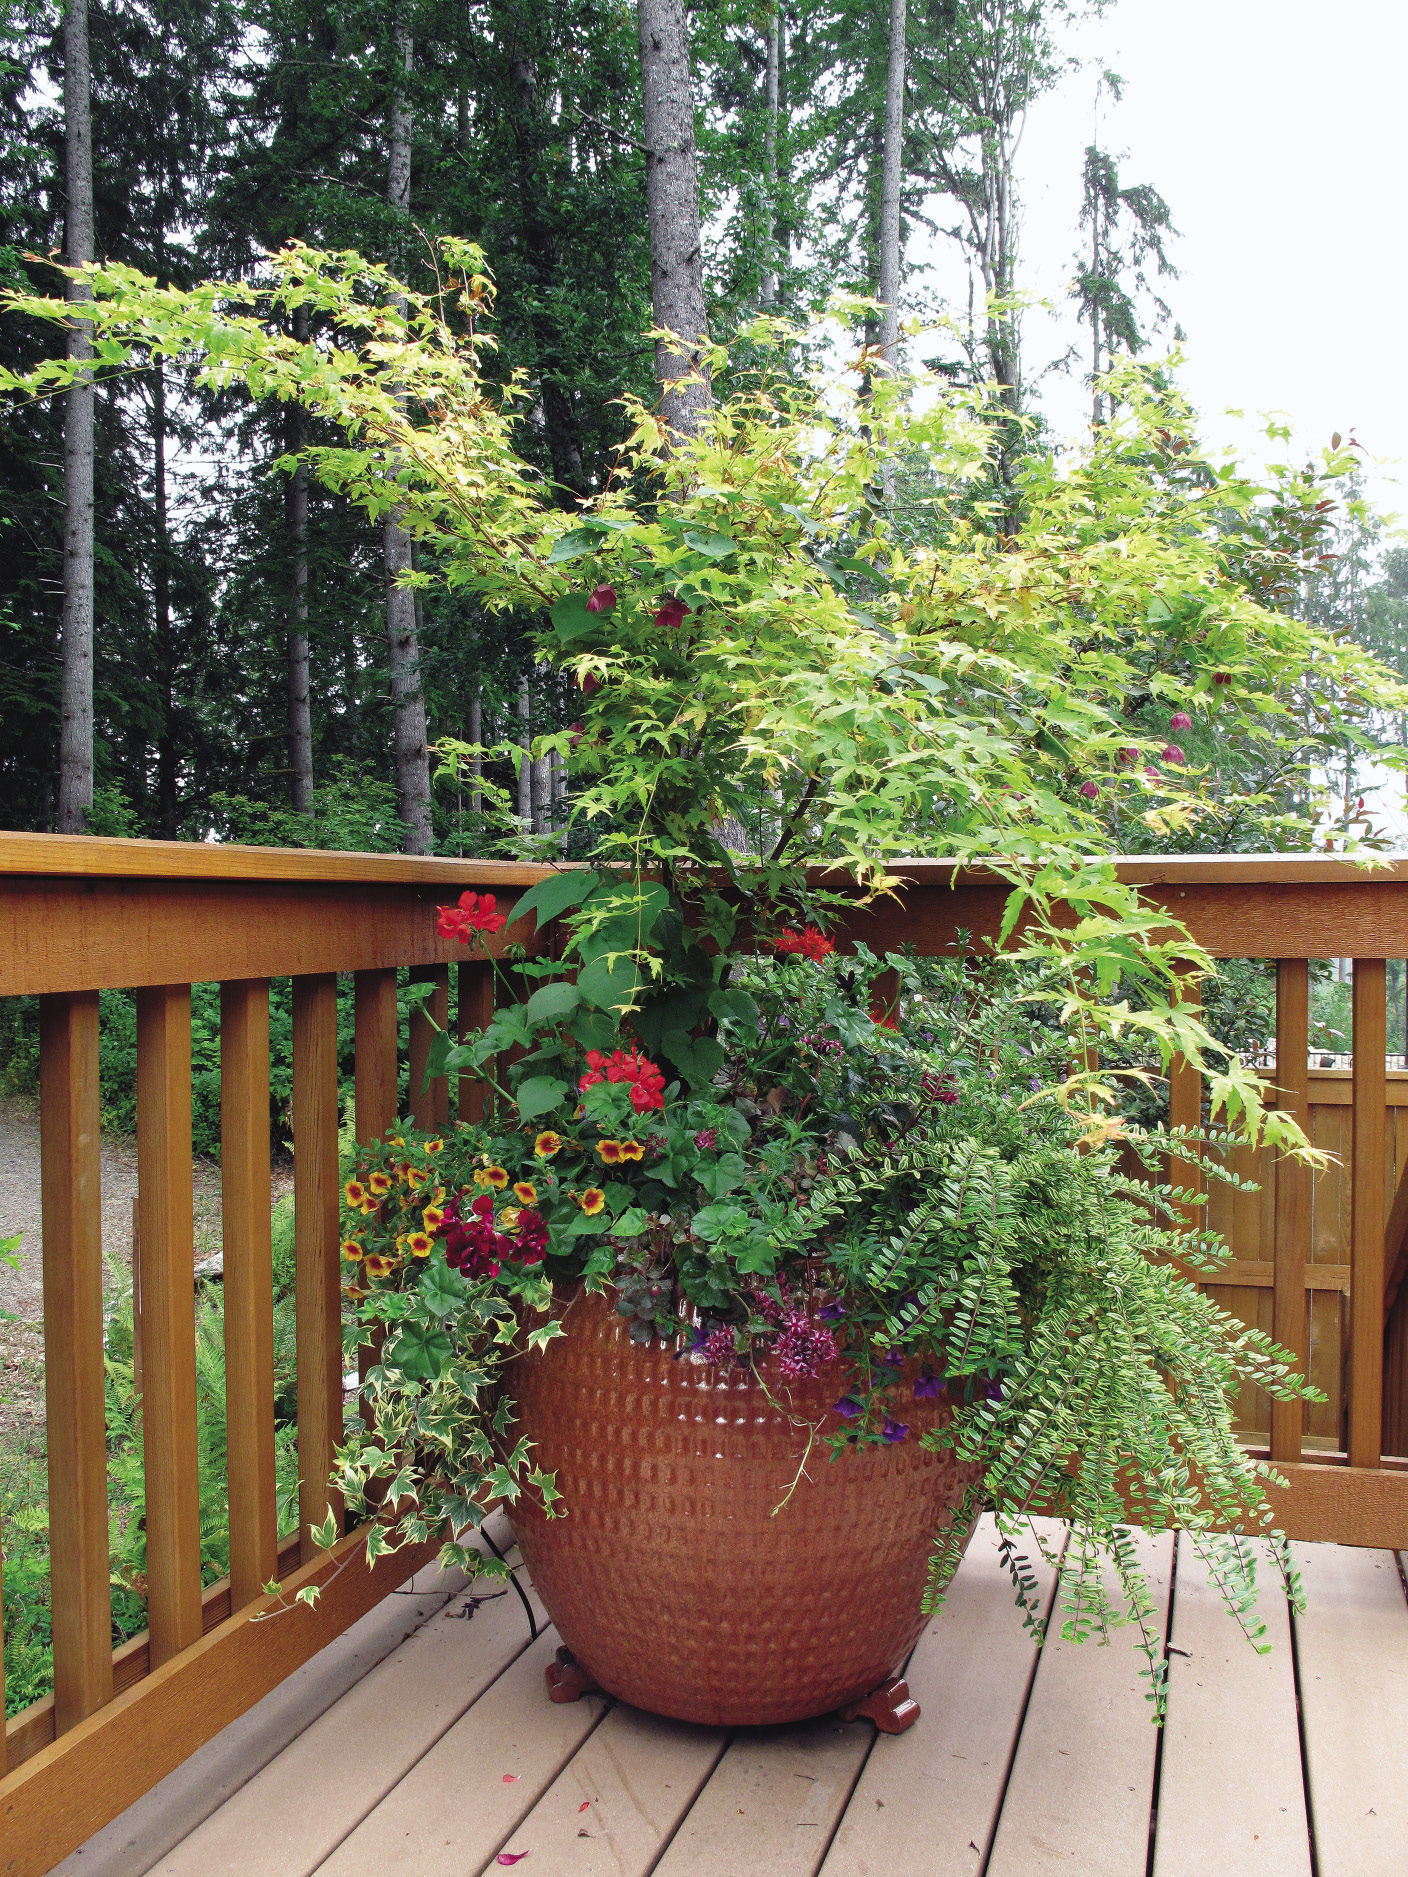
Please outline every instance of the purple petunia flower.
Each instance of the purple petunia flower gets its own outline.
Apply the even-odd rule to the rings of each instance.
[[[817,1315],[822,1319],[829,1321],[839,1321],[845,1316],[845,1305],[839,1300],[834,1299],[820,1305]]]
[[[1000,1401],[1003,1396],[1003,1386],[1000,1380],[989,1380],[983,1386],[983,1394],[986,1399],[992,1401]]]
[[[909,1431],[908,1425],[899,1423],[887,1415],[884,1420],[882,1428],[882,1438],[885,1444],[895,1444],[907,1438]]]
[[[862,1413],[862,1404],[851,1396],[844,1396],[833,1405],[833,1411],[847,1419],[854,1419]]]
[[[944,1377],[935,1372],[926,1364],[921,1370],[913,1385],[913,1394],[916,1399],[936,1398],[945,1392],[946,1382]]]

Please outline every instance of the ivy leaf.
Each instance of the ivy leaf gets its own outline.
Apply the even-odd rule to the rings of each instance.
[[[564,1020],[574,1012],[582,1000],[582,995],[577,985],[561,980],[544,984],[530,996],[526,1008],[527,1023],[535,1026]]]
[[[452,1358],[453,1349],[450,1335],[437,1324],[411,1322],[404,1326],[383,1359],[386,1365],[398,1369],[411,1380],[435,1380]]]
[[[723,560],[738,551],[737,542],[728,536],[713,530],[685,529],[684,538],[689,547],[709,558]]]
[[[530,1121],[558,1106],[568,1094],[568,1083],[555,1078],[538,1075],[524,1080],[514,1092],[514,1098],[521,1120]]]
[[[536,884],[514,901],[512,915],[515,922],[530,912],[535,913],[539,929],[588,897],[599,881],[599,875],[592,870],[555,872]]]
[[[581,526],[567,531],[554,542],[548,554],[549,565],[571,562],[595,550],[599,546],[601,530],[593,527]],[[563,601],[552,609],[555,627],[557,623],[556,613]]]
[[[461,1308],[468,1296],[468,1287],[463,1278],[439,1260],[428,1261],[420,1276],[418,1296],[421,1303],[436,1316],[444,1318]]]

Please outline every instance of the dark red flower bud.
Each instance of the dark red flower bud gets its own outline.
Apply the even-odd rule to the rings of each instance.
[[[668,629],[677,629],[691,610],[683,601],[675,595],[664,602],[655,615],[655,625]]]
[[[607,612],[615,608],[618,602],[618,596],[613,586],[604,583],[598,585],[586,601],[586,610],[595,613]]]

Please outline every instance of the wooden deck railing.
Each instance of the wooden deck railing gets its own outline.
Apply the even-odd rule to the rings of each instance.
[[[325,1555],[306,1536],[326,1511],[328,1473],[344,1415],[338,1253],[337,976],[355,977],[355,1131],[370,1139],[395,1118],[398,1066],[397,971],[429,979],[434,1020],[474,1028],[492,1007],[491,970],[436,936],[434,907],[467,888],[494,890],[506,908],[544,869],[529,866],[0,834],[0,995],[40,997],[43,1249],[54,1694],[10,1720],[0,1741],[0,1875],[38,1877],[363,1613],[435,1549],[365,1567],[355,1532]],[[1328,1392],[1325,1408],[1277,1407],[1259,1437],[1290,1481],[1278,1514],[1291,1536],[1408,1548],[1408,1073],[1385,1074],[1385,958],[1408,954],[1408,861],[1370,873],[1329,857],[1133,860],[1120,867],[1216,956],[1277,959],[1277,1083],[1310,1134],[1339,1157],[1323,1175],[1243,1157],[1261,1192],[1211,1195],[1210,1220],[1230,1235],[1235,1260],[1215,1288],[1227,1307],[1272,1330]],[[99,1184],[98,992],[109,987],[137,992],[139,1220],[149,1633],[112,1649]],[[221,984],[222,1185],[229,1446],[230,1578],[203,1589],[197,1516],[190,1066],[191,985]],[[299,1534],[281,1541],[275,1522],[269,1104],[269,980],[292,978]],[[852,919],[846,939],[942,953],[962,929],[979,941],[996,934],[1007,889],[994,877],[934,860],[907,864],[902,895]],[[1353,1070],[1320,1073],[1308,1068],[1308,960],[1355,958]],[[449,1120],[452,1090],[423,1082],[430,1023],[413,1015],[406,1040],[414,1118],[430,1126]],[[1202,1092],[1185,1064],[1170,1078],[1172,1119],[1195,1120]],[[327,1585],[317,1609],[284,1609],[261,1588],[279,1575],[285,1605],[305,1583]],[[477,1119],[482,1091],[467,1077],[453,1091],[457,1113]],[[539,942],[513,925],[494,943]]]

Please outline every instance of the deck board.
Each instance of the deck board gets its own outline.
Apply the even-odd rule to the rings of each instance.
[[[507,1668],[319,1867],[318,1877],[462,1877],[489,1864],[603,1718],[607,1705],[599,1696],[560,1706],[547,1700],[543,1675],[559,1643],[551,1628]]]
[[[987,1870],[987,1877],[1046,1877],[1047,1873],[1081,1872],[1081,1877],[1143,1877],[1147,1867],[1149,1821],[1158,1738],[1129,1629],[1116,1630],[1108,1644],[1064,1642],[1055,1624],[1041,1655]],[[1166,1619],[1173,1540],[1136,1534],[1136,1545],[1160,1609],[1160,1627]]]
[[[1170,1713],[1161,1755],[1129,1631],[1117,1631],[1107,1647],[1051,1641],[1040,1654],[1022,1626],[989,1520],[982,1521],[944,1610],[923,1635],[906,1672],[924,1716],[907,1735],[877,1738],[871,1725],[826,1719],[792,1728],[722,1731],[661,1720],[595,1696],[560,1706],[547,1701],[543,1675],[558,1643],[551,1627],[530,1643],[517,1600],[486,1602],[468,1622],[429,1585],[394,1601],[335,1671],[309,1664],[324,1699],[296,1690],[249,1729],[237,1723],[192,1762],[206,1789],[205,1810],[173,1845],[173,1821],[197,1801],[176,1775],[64,1867],[66,1877],[470,1877],[498,1871],[498,1853],[522,1853],[533,1877],[945,1877],[1144,1877],[1155,1819],[1152,1877],[1398,1877],[1408,1866],[1408,1604],[1395,1554],[1298,1544],[1310,1609],[1293,1624],[1268,1572],[1263,1604],[1274,1652],[1253,1653],[1182,1540],[1170,1599],[1171,1539],[1138,1537],[1171,1632]],[[1315,1855],[1312,1865],[1296,1700],[1298,1666]],[[1041,1597],[1052,1598],[1054,1571],[1038,1565]]]
[[[1408,1611],[1395,1553],[1328,1545],[1295,1544],[1292,1549],[1303,1577],[1307,1609],[1295,1619],[1308,1791],[1320,1877],[1401,1877],[1408,1865]]]
[[[878,1737],[821,1872],[832,1877],[975,1877],[983,1868],[1020,1729],[1037,1656],[1035,1640],[1022,1626],[1010,1581],[1001,1566],[993,1521],[982,1518],[943,1609],[923,1635],[906,1670],[911,1692],[921,1705],[921,1720],[902,1736]],[[1025,1551],[1037,1574],[1043,1607],[1049,1611],[1055,1576],[1030,1545]],[[1059,1527],[1042,1521],[1049,1542],[1058,1542]]]
[[[1173,1598],[1168,1714],[1162,1751],[1153,1877],[1207,1877],[1207,1873],[1236,1872],[1238,1877],[1312,1877],[1304,1791],[1288,1605],[1263,1546],[1258,1548],[1258,1580],[1270,1654],[1258,1655],[1227,1610],[1186,1536],[1180,1536]]]
[[[216,1812],[154,1866],[151,1877],[308,1877],[530,1642],[527,1622],[519,1600],[500,1582],[480,1580],[459,1593],[304,1731]]]

